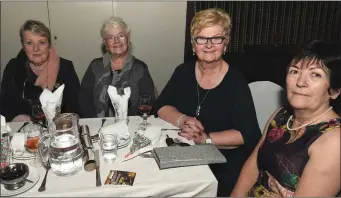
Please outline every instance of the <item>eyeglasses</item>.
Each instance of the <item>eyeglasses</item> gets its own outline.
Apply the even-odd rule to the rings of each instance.
[[[125,36],[124,34],[119,34],[115,36],[114,35],[110,35],[107,37],[107,41],[108,40],[112,42],[115,40],[122,40],[126,37]]]
[[[208,42],[209,39],[212,44],[220,44],[227,38],[223,36],[216,36],[214,37],[194,37],[194,40],[197,44],[202,45],[207,44]]]

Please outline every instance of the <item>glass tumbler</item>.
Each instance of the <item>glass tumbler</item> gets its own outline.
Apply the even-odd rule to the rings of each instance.
[[[102,154],[102,156],[105,162],[110,163],[114,163],[117,157],[118,143],[117,136],[114,134],[104,134],[106,135],[101,135],[100,146]]]

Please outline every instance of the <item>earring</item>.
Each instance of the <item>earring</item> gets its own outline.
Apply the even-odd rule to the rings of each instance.
[[[194,57],[195,53],[193,50],[193,55]]]
[[[224,51],[223,55],[225,55],[226,52]]]

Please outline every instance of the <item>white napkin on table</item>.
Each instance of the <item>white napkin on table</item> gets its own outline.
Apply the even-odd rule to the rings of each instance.
[[[57,106],[59,109],[61,106],[63,96],[63,92],[65,85],[63,84],[56,90],[52,93],[50,90],[46,89],[45,88],[39,98],[42,106],[42,109],[44,113],[47,120],[52,121],[56,114],[56,110]]]
[[[10,133],[12,131],[10,127],[6,122],[6,118],[4,116],[0,115],[1,117],[1,124],[0,122],[1,126],[1,136],[2,138],[2,134],[6,133]]]
[[[110,98],[113,106],[115,110],[115,119],[118,120],[125,120],[127,119],[128,107],[128,101],[131,94],[131,90],[130,87],[128,87],[124,88],[124,93],[123,95],[119,95],[117,92],[117,91],[116,87],[109,85],[108,89],[107,91]]]
[[[126,122],[126,121],[123,120],[116,123],[102,127],[99,133],[103,134],[101,135],[110,134],[116,134],[119,142],[120,141],[121,142],[126,140],[130,138],[130,134],[128,130],[128,126]]]

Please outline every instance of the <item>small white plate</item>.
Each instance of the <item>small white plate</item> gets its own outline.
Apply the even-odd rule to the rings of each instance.
[[[34,186],[35,186],[37,182],[38,182],[40,177],[38,173],[36,168],[29,165],[28,164],[29,170],[29,174],[27,178],[29,180],[33,181],[33,183],[26,181],[25,185],[22,187],[16,190],[9,190],[5,189],[4,185],[2,183],[1,186],[1,197],[4,196],[11,196],[20,194],[25,192],[29,190]]]
[[[24,149],[13,149],[14,153],[13,151],[13,158],[19,160],[28,160],[33,159],[35,158],[34,154],[28,152]]]
[[[124,140],[120,141],[119,146],[118,144],[118,149],[120,149],[126,147],[128,144],[129,146],[130,140],[131,142],[131,137],[130,137],[126,140]]]

